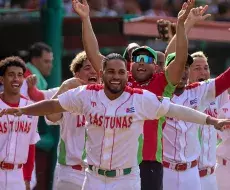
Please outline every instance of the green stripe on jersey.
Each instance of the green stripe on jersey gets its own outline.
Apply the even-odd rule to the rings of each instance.
[[[157,161],[161,163],[162,163],[162,132],[163,126],[162,126],[164,123],[166,119],[165,117],[161,117],[158,121],[157,142],[156,160]],[[163,93],[162,96],[165,97],[171,98],[175,90],[176,86],[175,86],[169,81],[168,77],[168,73],[166,72],[165,71],[165,76],[168,83],[165,88]]]
[[[63,165],[66,165],[66,152],[65,141],[64,143],[63,139],[60,139],[59,151],[58,162]]]
[[[87,131],[85,129],[85,135],[84,148],[82,156],[82,157],[83,162],[86,157],[86,145],[87,135]]]
[[[142,153],[143,149],[143,134],[141,134],[138,139],[138,149],[137,160],[139,165],[142,161],[143,159],[143,158],[142,154],[143,155]]]

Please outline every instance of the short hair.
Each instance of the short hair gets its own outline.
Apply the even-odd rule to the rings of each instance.
[[[30,47],[29,52],[29,59],[31,62],[32,58],[37,57],[41,57],[43,52],[44,51],[48,52],[52,52],[52,51],[51,47],[46,44],[42,42],[38,42],[34,44]]]
[[[85,51],[81,51],[83,52],[78,53],[72,61],[70,65],[70,70],[74,76],[75,74],[75,73],[80,71],[80,70],[83,66],[84,61],[88,60],[87,59],[87,56]]]
[[[107,62],[111,60],[120,60],[124,62],[125,64],[125,68],[127,68],[127,62],[125,58],[119,54],[115,53],[112,53],[110,54],[105,57],[104,58],[102,61],[103,69],[104,71],[107,65]]]
[[[194,59],[197,58],[203,58],[207,61],[208,61],[208,57],[201,51],[196,51],[198,52],[194,52],[192,55],[191,53],[191,57]]]
[[[26,70],[26,66],[25,63],[20,57],[16,56],[10,56],[12,57],[8,57],[0,61],[0,76],[3,76],[5,73],[8,67],[12,66],[21,67],[23,71],[23,75],[24,74]]]

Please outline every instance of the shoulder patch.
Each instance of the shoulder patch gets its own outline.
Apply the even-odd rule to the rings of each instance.
[[[98,91],[104,89],[104,85],[98,84],[89,84],[91,85],[87,85],[86,90],[91,90]]]

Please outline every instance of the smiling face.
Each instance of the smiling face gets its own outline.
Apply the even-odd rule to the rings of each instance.
[[[189,79],[189,83],[200,82],[206,80],[208,80],[210,77],[210,71],[209,66],[207,60],[207,58],[203,57],[193,57],[194,61],[192,65],[190,67]]]
[[[155,60],[153,58],[151,63],[144,63],[143,59],[142,59],[138,62],[133,62],[132,65],[131,69],[132,75],[135,80],[139,82],[145,82],[149,80],[155,72],[156,66]],[[140,51],[137,53],[137,57],[139,55],[146,55],[150,57],[152,57],[152,55],[147,51]]]
[[[10,94],[15,95],[20,94],[20,89],[23,83],[24,78],[23,73],[23,69],[21,67],[17,66],[8,66],[3,76],[1,76],[1,82],[3,83],[4,87],[4,91],[8,93],[6,94]]]
[[[98,83],[99,78],[95,70],[88,59],[86,59],[83,63],[83,64],[79,71],[75,73],[75,77],[79,78],[83,80],[88,84],[93,84]]]
[[[128,78],[127,71],[126,67],[125,62],[119,59],[114,59],[107,61],[106,66],[104,69],[102,76],[103,82],[104,82],[105,90],[106,91],[111,94],[119,96],[122,94],[125,88]]]

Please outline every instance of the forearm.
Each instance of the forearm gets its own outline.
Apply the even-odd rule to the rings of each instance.
[[[29,148],[28,158],[26,164],[23,165],[23,173],[24,179],[25,181],[29,181],[31,180],[32,172],[34,167],[35,157],[35,145],[33,144],[34,145],[30,145]]]
[[[166,115],[168,117],[172,118],[176,118],[176,119],[184,121],[189,122],[195,123],[203,125],[207,124],[206,122],[208,115],[205,114],[197,111],[190,108],[175,104],[171,103],[170,106],[169,110]]]
[[[40,102],[34,103],[36,104],[31,104],[31,105],[20,108],[22,114],[28,115],[39,116],[50,115],[50,114],[63,112],[65,111],[61,106],[58,101],[58,100],[54,99],[56,100],[44,100]]]
[[[173,85],[177,85],[180,81],[184,71],[185,66],[187,61],[188,53],[188,43],[187,36],[185,32],[185,30],[184,23],[178,23],[177,25],[177,29],[176,46],[176,53],[175,58],[169,65],[166,69],[167,73],[168,71],[168,76],[170,81]]]
[[[215,80],[215,91],[216,89],[215,95],[216,97],[223,93],[226,90],[230,88],[230,83],[227,81],[230,81],[230,68],[228,68],[225,72],[218,76]]]
[[[82,35],[83,45],[85,50],[87,54],[87,56],[89,60],[97,72],[99,72],[102,68],[102,61],[103,57],[100,53],[98,42],[92,27],[91,20],[90,22],[90,17],[88,17],[82,20]]]

